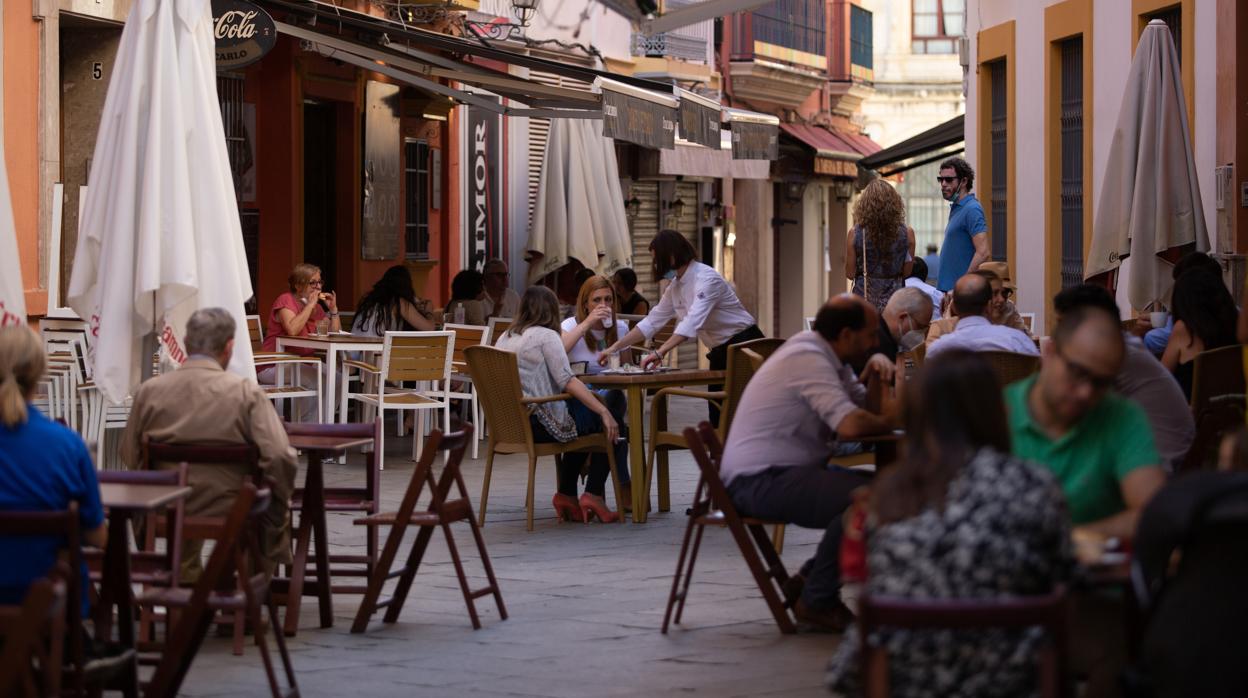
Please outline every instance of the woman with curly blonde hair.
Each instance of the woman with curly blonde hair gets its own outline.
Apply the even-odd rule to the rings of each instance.
[[[881,312],[894,291],[903,287],[913,263],[915,244],[914,231],[905,224],[904,203],[894,187],[882,179],[875,179],[864,189],[854,207],[854,226],[847,234],[845,265],[846,278],[853,280],[853,293],[863,297]]]

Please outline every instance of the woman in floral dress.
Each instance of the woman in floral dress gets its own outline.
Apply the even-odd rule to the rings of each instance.
[[[1005,407],[988,363],[972,353],[957,350],[928,361],[918,379],[909,385],[905,404],[906,458],[881,475],[871,492],[867,526],[867,594],[914,599],[993,599],[1046,594],[1069,577],[1072,561],[1068,513],[1060,487],[1046,470],[1011,457]],[[881,630],[869,642],[887,648],[891,696],[898,698],[924,696],[1026,696],[1038,694],[1037,649],[1044,638],[1039,628],[1025,630]],[[852,627],[831,662],[827,681],[836,695],[860,695],[859,634]]]

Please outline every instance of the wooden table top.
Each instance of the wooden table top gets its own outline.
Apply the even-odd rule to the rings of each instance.
[[[683,370],[660,371],[644,373],[613,374],[587,374],[578,376],[584,383],[603,386],[614,385],[618,386],[639,385],[647,386],[656,385],[672,385],[722,382],[727,372],[720,370],[688,369]]]
[[[192,490],[189,486],[142,484],[118,483],[100,483],[101,503],[107,508],[147,511],[158,509],[190,494]]]
[[[373,444],[374,440],[372,437],[345,436],[333,435],[288,435],[290,445],[297,450],[304,451],[313,451],[340,454],[348,450]]]
[[[332,333],[327,335],[307,335],[303,336],[279,335],[279,339],[288,340],[310,341],[331,344],[340,343],[363,344],[384,344],[384,338],[372,336],[359,336],[348,333]]]

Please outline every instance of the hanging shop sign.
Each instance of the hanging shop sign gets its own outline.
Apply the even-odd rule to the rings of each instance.
[[[488,259],[503,258],[502,222],[498,174],[501,168],[500,135],[500,115],[493,111],[470,105],[468,109],[468,131],[467,144],[469,167],[467,193],[469,236],[469,268],[481,271]]]
[[[212,0],[212,7],[217,70],[238,70],[259,60],[276,44],[277,32],[273,19],[264,9],[243,0]]]
[[[775,160],[778,156],[778,126],[769,124],[753,123],[745,121],[733,121],[731,125],[732,137],[732,151],[734,159],[750,159]]]
[[[603,136],[625,141],[653,149],[670,149],[675,147],[675,130],[678,101],[674,98],[600,78],[603,115]]]

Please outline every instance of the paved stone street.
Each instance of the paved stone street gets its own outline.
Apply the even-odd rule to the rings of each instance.
[[[485,536],[510,617],[501,622],[490,598],[478,601],[484,628],[473,632],[440,532],[435,535],[398,623],[386,626],[378,613],[366,635],[347,632],[361,597],[341,594],[334,598],[335,626],[319,629],[314,598],[305,599],[298,636],[289,642],[304,696],[557,696],[706,694],[720,696],[823,695],[822,674],[838,638],[825,635],[780,635],[726,531],[707,531],[682,624],[664,637],[659,629],[697,473],[689,453],[672,455],[672,512],[652,514],[646,525],[558,524],[548,503],[554,489],[554,459],[539,461],[535,531],[524,530],[525,457],[514,456],[496,459]],[[211,635],[183,685],[185,696],[261,696],[268,692],[257,649],[249,643],[242,658],[231,655],[229,640]],[[389,452],[382,480],[384,507],[394,511],[411,474],[410,440],[388,439]],[[812,553],[820,532],[789,528],[783,557],[791,571]],[[363,531],[345,514],[329,515],[334,550],[363,548]],[[484,578],[465,523],[455,526],[458,544],[475,586]],[[464,474],[476,508],[484,465],[484,453],[479,460],[465,460]],[[329,486],[362,477],[359,462],[326,468]],[[679,410],[689,423],[705,414],[703,403],[690,403]]]

